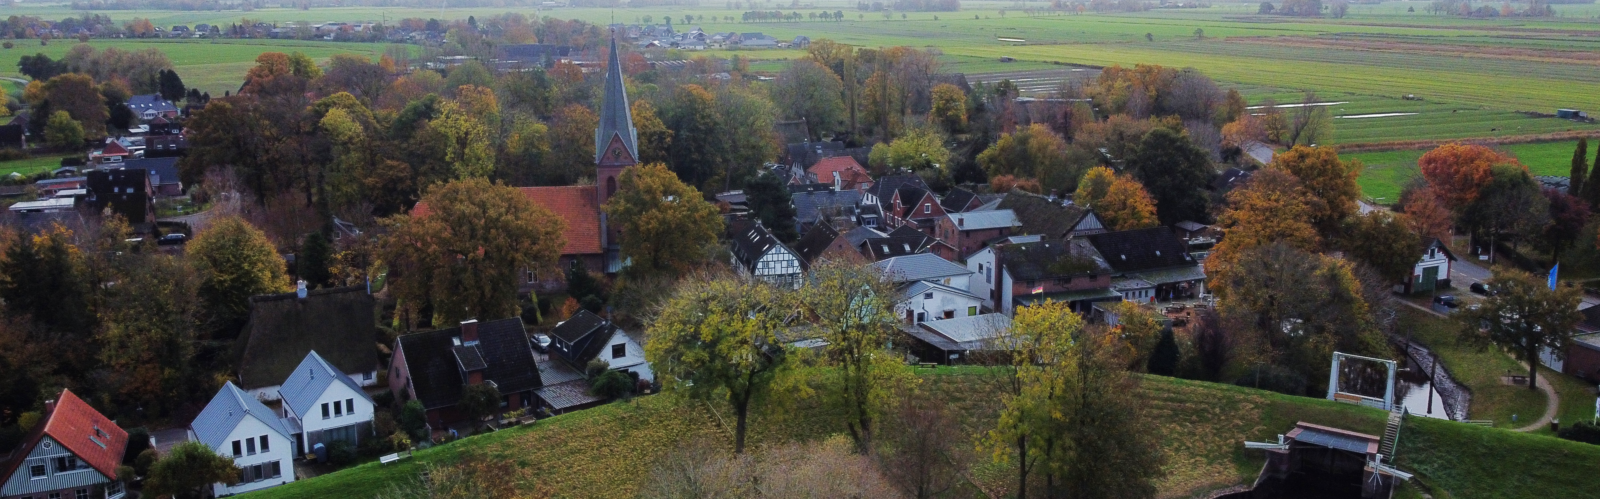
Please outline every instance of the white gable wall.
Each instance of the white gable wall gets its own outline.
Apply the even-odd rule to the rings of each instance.
[[[305,434],[311,435],[324,430],[343,427],[372,421],[374,417],[374,406],[361,394],[357,393],[344,383],[331,383],[310,409],[310,414],[298,415]],[[351,400],[355,410],[354,414],[342,410],[334,412],[332,404],[336,402],[343,405],[346,400]],[[324,403],[329,404],[329,416],[326,420],[322,417],[321,408]],[[335,415],[336,412],[343,415]]]
[[[953,311],[953,318],[966,317],[976,314],[982,310],[972,310],[972,307],[981,307],[983,301],[973,297],[954,293],[944,289],[930,288],[916,295],[908,297],[896,305],[896,317],[904,321],[908,311],[912,312],[911,316],[915,322],[921,322],[943,320],[945,311]],[[919,313],[922,320],[916,320]]]
[[[993,247],[986,247],[967,257],[966,267],[974,273],[968,279],[968,285],[964,288],[982,299],[982,304],[992,310],[996,309],[992,296],[992,291],[995,287],[999,278],[998,271],[994,268],[995,262],[995,252]]]
[[[291,440],[263,422],[251,415],[246,415],[233,430],[219,448],[214,449],[218,454],[234,458],[235,465],[243,469],[260,464],[267,468],[267,464],[275,461],[279,463],[280,476],[273,478],[265,478],[259,481],[243,482],[231,487],[220,483],[213,484],[213,492],[218,496],[235,494],[272,487],[294,481],[293,456],[293,444]],[[257,439],[257,452],[253,455],[248,453],[247,439]],[[232,445],[233,441],[240,441],[242,456],[233,457]],[[262,452],[259,445],[260,436],[267,436],[269,451]]]
[[[613,333],[605,348],[600,351],[597,357],[608,362],[612,370],[623,371],[631,371],[639,374],[640,378],[654,382],[654,375],[644,356],[643,348],[620,330]],[[614,353],[619,344],[622,348],[623,357],[614,357]]]

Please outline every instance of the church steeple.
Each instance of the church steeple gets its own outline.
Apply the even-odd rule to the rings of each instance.
[[[595,160],[597,165],[623,167],[638,163],[637,133],[631,118],[631,112],[624,85],[623,74],[614,31],[609,48],[609,59],[599,126],[596,132],[596,144]]]

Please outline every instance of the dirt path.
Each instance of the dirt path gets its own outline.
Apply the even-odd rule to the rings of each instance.
[[[1517,428],[1512,431],[1521,432],[1531,432],[1547,426],[1558,413],[1560,400],[1557,394],[1545,376],[1537,376],[1536,388],[1544,392],[1547,398],[1547,404],[1545,414],[1538,420],[1525,427]],[[1527,364],[1519,361],[1519,365],[1526,369],[1528,368]]]

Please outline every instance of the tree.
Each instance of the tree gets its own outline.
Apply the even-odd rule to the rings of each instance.
[[[1287,145],[1316,145],[1321,139],[1332,136],[1332,119],[1328,110],[1328,106],[1320,105],[1314,92],[1306,92],[1299,106],[1292,108],[1292,115],[1288,121],[1286,140]]]
[[[73,244],[75,234],[60,224],[52,223],[36,234],[24,235],[5,233],[4,259],[0,261],[0,299],[8,317],[17,319],[21,324],[11,324],[0,320],[0,331],[15,328],[23,332],[30,328],[35,331],[21,335],[27,344],[40,344],[48,346],[52,360],[60,360],[64,367],[80,372],[88,370],[95,351],[91,335],[97,326],[96,317],[90,308],[92,301],[91,272],[83,252]],[[18,359],[31,362],[39,359]]]
[[[1178,346],[1172,329],[1168,327],[1161,330],[1160,336],[1155,348],[1148,359],[1147,370],[1150,374],[1165,376],[1173,376],[1176,372],[1181,352]]]
[[[1387,283],[1399,283],[1411,275],[1426,242],[1413,231],[1407,215],[1401,214],[1392,215],[1381,210],[1369,213],[1350,217],[1346,223],[1347,242],[1344,246],[1349,256],[1372,267]]]
[[[290,54],[287,59],[290,74],[294,75],[305,80],[314,80],[322,77],[322,71],[310,57],[303,53],[297,51]]]
[[[81,125],[87,138],[96,139],[106,136],[106,122],[109,117],[109,111],[99,90],[90,76],[74,73],[69,73],[53,77],[43,83],[35,99],[28,99],[36,111],[42,108],[50,111],[47,115],[52,116],[55,111],[65,111]]]
[[[1119,175],[1107,190],[1106,195],[1094,205],[1095,213],[1111,230],[1120,231],[1156,227],[1160,225],[1157,219],[1157,206],[1151,196],[1139,182],[1125,175]]]
[[[942,125],[947,132],[954,133],[960,131],[965,128],[967,120],[967,97],[960,87],[946,83],[942,83],[931,87],[932,100],[929,115],[931,119]]]
[[[319,287],[331,285],[332,280],[331,270],[333,249],[324,231],[318,230],[306,235],[296,256],[296,275],[311,287]]]
[[[1434,187],[1425,187],[1412,194],[1402,205],[1402,211],[1407,215],[1406,219],[1412,232],[1424,238],[1436,238],[1442,241],[1449,241],[1453,224],[1450,211],[1436,193]]]
[[[1077,171],[1068,161],[1068,147],[1065,141],[1043,124],[1037,123],[1015,133],[1005,135],[977,156],[976,161],[990,177],[1005,175],[1037,179],[1044,188],[1062,190],[1075,189],[1074,182],[1078,176]]]
[[[195,271],[178,258],[158,253],[131,257],[122,261],[117,284],[103,291],[99,315],[103,326],[97,335],[98,357],[102,367],[117,374],[103,387],[112,392],[119,405],[143,407],[152,416],[158,417],[177,407],[191,396],[196,387],[196,354],[201,322],[199,288],[200,280]]]
[[[203,488],[214,483],[237,484],[242,473],[231,458],[220,455],[204,443],[197,441],[186,441],[173,446],[164,457],[151,466],[145,485],[144,493],[155,497],[184,495],[202,493]]]
[[[1319,238],[1315,229],[1309,222],[1312,209],[1309,205],[1310,198],[1294,176],[1277,170],[1263,170],[1257,172],[1244,187],[1235,189],[1228,194],[1226,207],[1218,222],[1225,235],[1205,262],[1206,272],[1215,279],[1225,277],[1246,250],[1270,244],[1279,243],[1304,251],[1313,251],[1318,247]],[[1212,289],[1220,295],[1226,292]]]
[[[1108,193],[1112,185],[1118,179],[1115,173],[1110,167],[1098,166],[1089,169],[1079,181],[1078,186],[1073,198],[1073,203],[1093,209]]]
[[[1583,191],[1587,166],[1587,138],[1580,138],[1578,141],[1574,151],[1571,163],[1571,168],[1569,176],[1569,184],[1567,194],[1574,196],[1579,196]]]
[[[970,452],[963,452],[968,437],[946,401],[930,390],[910,390],[899,396],[892,419],[885,424],[878,456],[884,473],[909,497],[925,499],[943,495],[960,484],[963,472],[968,469]]]
[[[764,172],[744,187],[750,210],[772,234],[788,245],[799,239],[796,217],[796,210],[793,204],[791,194],[784,182],[774,174]]]
[[[1580,199],[1557,189],[1546,188],[1542,191],[1548,202],[1549,223],[1543,227],[1541,240],[1542,245],[1551,255],[1552,262],[1559,262],[1561,254],[1577,240],[1588,223],[1590,216],[1589,206]]]
[[[815,329],[827,343],[824,354],[833,366],[822,383],[825,402],[844,412],[847,429],[859,452],[868,453],[873,447],[873,437],[878,419],[894,390],[905,382],[907,374],[897,356],[887,351],[887,345],[898,324],[893,314],[894,285],[875,268],[844,262],[829,262],[812,268],[810,278],[800,291],[799,310],[812,318]]]
[[[458,407],[474,426],[480,426],[483,419],[496,413],[500,409],[502,395],[493,383],[477,383],[468,385],[462,388],[462,392]]]
[[[1260,364],[1281,366],[1302,378],[1311,391],[1325,387],[1330,357],[1334,350],[1350,353],[1374,353],[1388,351],[1375,318],[1348,261],[1309,253],[1286,244],[1274,242],[1244,251],[1237,260],[1234,270],[1213,279],[1213,289],[1219,296],[1218,309],[1226,324],[1233,325],[1251,347]]]
[[[186,88],[180,76],[174,70],[164,69],[159,72],[158,82],[159,92],[163,99],[175,102],[181,102],[185,96]]]
[[[812,140],[819,140],[823,131],[831,132],[839,130],[845,118],[845,107],[842,99],[843,83],[839,76],[812,59],[800,59],[792,62],[774,81],[771,94],[776,105],[786,119],[804,119]]]
[[[457,178],[486,177],[493,173],[495,163],[489,128],[480,120],[484,115],[462,107],[454,101],[440,101],[438,116],[429,122],[429,128],[439,133],[445,141],[445,160]]]
[[[624,235],[621,252],[633,261],[629,269],[636,272],[679,275],[707,259],[707,249],[713,245],[723,230],[723,221],[716,207],[705,201],[699,191],[687,185],[663,165],[658,163],[626,168],[619,179],[619,189],[602,208]]]
[[[45,140],[50,146],[64,150],[74,150],[82,147],[85,139],[83,127],[65,111],[55,111],[50,117],[45,128]]]
[[[552,117],[551,144],[560,146],[554,147],[550,164],[541,170],[546,170],[539,183],[549,185],[567,185],[583,177],[593,177],[595,162],[595,131],[599,125],[599,117],[591,109],[579,104],[570,104],[563,107]]]
[[[281,292],[287,287],[284,262],[264,233],[236,216],[227,216],[215,220],[186,245],[187,258],[196,267],[201,277],[200,292],[203,308],[213,331],[229,338],[235,335],[248,317],[250,309],[248,300],[251,296]]]
[[[434,324],[452,324],[468,318],[497,318],[518,315],[517,281],[524,270],[551,271],[565,244],[565,220],[532,201],[516,188],[474,177],[431,186],[412,212],[383,220],[391,232],[381,251],[381,259],[390,265],[389,285],[402,304],[414,311],[432,305]]]
[[[1492,167],[1501,164],[1520,164],[1503,154],[1483,146],[1451,143],[1436,148],[1424,154],[1418,161],[1423,176],[1450,209],[1458,212],[1477,199],[1482,188],[1491,182],[1492,176]]]
[[[18,63],[19,72],[35,81],[46,81],[67,71],[66,63],[59,61],[55,61],[42,52],[32,56],[23,55]]]
[[[1333,147],[1311,147],[1297,145],[1286,152],[1275,154],[1268,168],[1285,171],[1297,177],[1308,194],[1320,201],[1313,204],[1312,223],[1318,226],[1326,237],[1334,235],[1344,219],[1356,213],[1361,190],[1356,181],[1363,167],[1359,160],[1341,161]]]
[[[723,275],[701,279],[682,279],[650,328],[645,354],[661,375],[664,391],[681,393],[699,400],[727,399],[735,414],[734,453],[744,452],[748,417],[752,404],[758,403],[770,393],[777,376],[786,365],[788,354],[778,334],[786,330],[787,315],[793,311],[792,294],[760,281]]]
[[[1559,286],[1552,290],[1544,278],[1519,270],[1502,267],[1495,269],[1494,275],[1485,285],[1491,291],[1480,307],[1459,312],[1463,339],[1478,346],[1481,351],[1491,344],[1513,352],[1529,366],[1528,389],[1535,390],[1541,351],[1549,351],[1558,359],[1563,358],[1566,343],[1584,317],[1578,310],[1583,291],[1573,286]]]
[[[1585,181],[1583,188],[1583,194],[1582,198],[1587,202],[1591,208],[1600,208],[1600,181]],[[1595,155],[1594,166],[1586,177],[1588,179],[1600,179],[1600,147],[1597,147],[1597,154]]]
[[[1207,153],[1197,147],[1185,136],[1164,128],[1156,128],[1147,133],[1140,141],[1137,150],[1127,161],[1127,170],[1148,189],[1155,200],[1161,225],[1170,225],[1187,220],[1197,221],[1206,219],[1206,199],[1200,188],[1208,183],[1211,175],[1210,164]]]
[[[1524,237],[1537,237],[1539,233],[1549,222],[1549,200],[1543,196],[1539,185],[1520,164],[1503,164],[1492,167],[1490,181],[1482,187],[1476,199],[1462,210],[1460,218],[1462,224],[1471,228],[1478,237],[1487,236],[1491,249],[1496,245],[1501,235],[1507,233]]]
[[[638,161],[642,164],[667,162],[669,158],[668,153],[674,132],[669,130],[658,116],[653,105],[648,100],[638,100],[631,103],[631,114],[638,138]]]
[[[419,400],[413,399],[405,402],[402,407],[399,420],[401,429],[407,433],[413,441],[421,441],[428,438],[427,431],[428,430],[425,409]]]
[[[687,184],[697,186],[701,185],[711,177],[715,168],[720,165],[726,143],[725,137],[719,136],[718,118],[715,96],[697,84],[681,86],[675,94],[673,110],[669,115],[668,125],[674,132],[674,139],[669,148],[670,164],[673,172]]]

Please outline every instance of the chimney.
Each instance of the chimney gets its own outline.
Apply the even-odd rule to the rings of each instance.
[[[478,337],[478,321],[475,319],[470,319],[460,323],[461,333],[461,343],[468,346],[477,344],[479,340]]]
[[[306,281],[302,280],[298,280],[297,285],[296,294],[299,299],[303,299],[307,298],[308,291]]]
[[[958,227],[963,227],[964,229],[964,217],[958,215],[956,218],[958,222]]]
[[[833,177],[834,189],[836,191],[841,190],[842,182],[841,177],[839,171],[832,172]]]
[[[53,413],[57,405],[57,401],[53,399],[47,400],[45,404],[46,408],[46,417]]]

